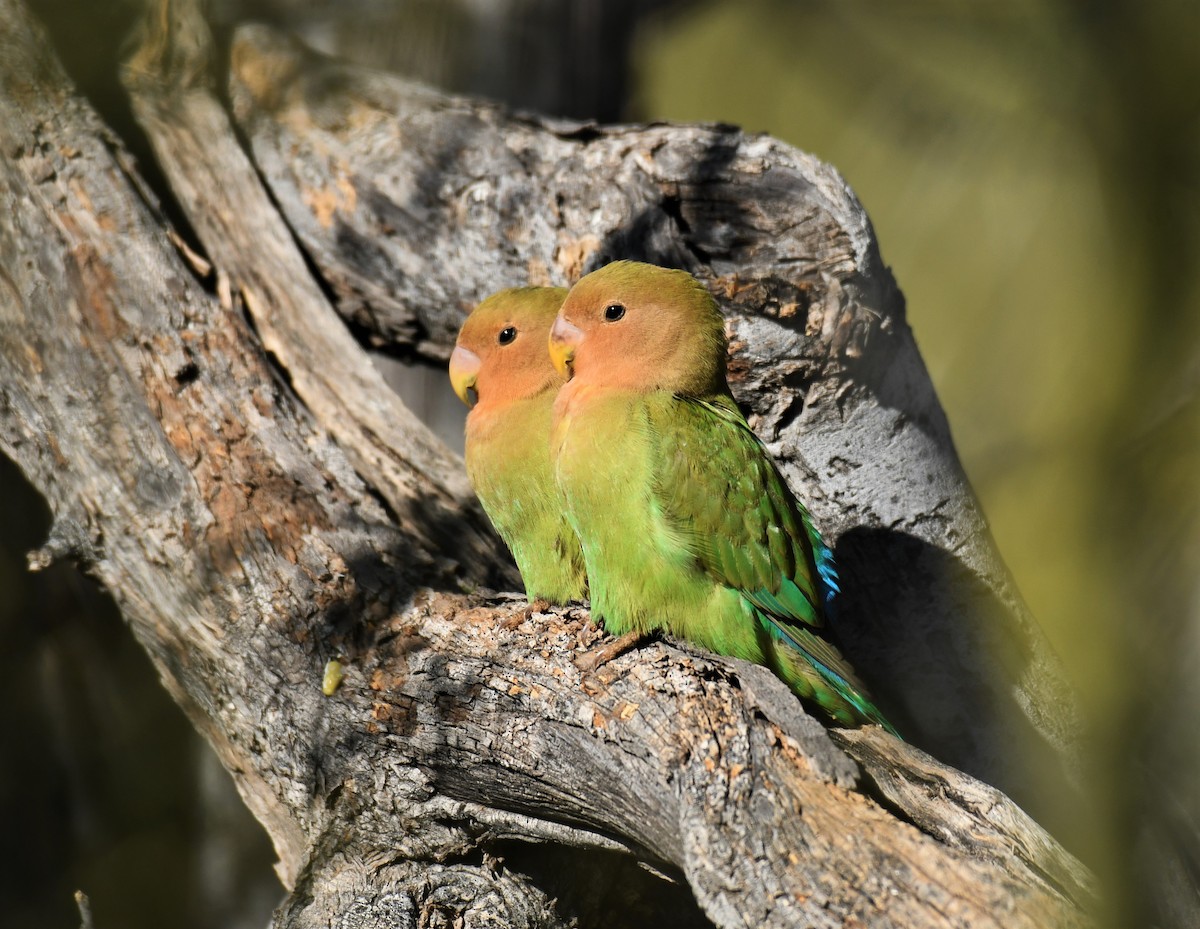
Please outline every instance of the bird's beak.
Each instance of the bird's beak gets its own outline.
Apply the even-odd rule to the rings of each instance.
[[[549,352],[553,365],[563,377],[570,379],[573,373],[572,366],[577,348],[584,336],[583,331],[571,323],[560,313],[556,318],[550,332],[549,345]]]
[[[481,365],[481,360],[476,354],[458,345],[453,351],[449,363],[449,374],[453,389],[462,402],[469,407],[473,407],[478,398],[475,388],[478,375]]]

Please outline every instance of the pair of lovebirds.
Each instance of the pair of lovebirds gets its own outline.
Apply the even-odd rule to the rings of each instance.
[[[741,414],[727,386],[724,320],[709,292],[687,272],[622,260],[590,273],[571,288],[529,287],[500,291],[481,302],[463,324],[449,366],[453,388],[470,409],[465,430],[468,474],[488,516],[514,555],[529,596],[560,604],[590,596],[591,615],[614,634],[660,629],[710,650],[767,665],[802,698],[814,702],[840,724],[878,723],[893,732],[844,658],[828,640],[827,604],[838,588],[831,553]]]

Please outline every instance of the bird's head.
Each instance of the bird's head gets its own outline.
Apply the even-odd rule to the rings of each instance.
[[[616,261],[585,276],[568,292],[550,331],[550,356],[561,375],[599,386],[643,391],[668,390],[685,395],[702,396],[724,389],[726,340],[723,319],[710,293],[689,273],[639,262]]]
[[[472,312],[462,326],[449,362],[449,375],[455,393],[470,407],[492,407],[531,397],[549,388],[557,388],[563,381],[554,368],[546,349],[549,332],[557,311],[567,293],[566,288],[522,287],[500,291],[483,300]]]

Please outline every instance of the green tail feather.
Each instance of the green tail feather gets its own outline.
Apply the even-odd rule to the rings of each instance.
[[[797,658],[813,669],[830,688],[833,699],[820,693],[813,687],[810,693],[800,695],[809,697],[837,719],[837,703],[848,705],[860,721],[877,724],[898,738],[902,738],[896,729],[868,697],[865,688],[853,675],[845,661],[829,643],[803,628],[784,626],[768,614],[756,609],[759,620],[776,641],[783,642],[798,653]],[[799,681],[787,681],[795,689]]]

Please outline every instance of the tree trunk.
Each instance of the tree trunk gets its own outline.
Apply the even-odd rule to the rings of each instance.
[[[199,244],[174,233],[122,146],[73,91],[20,0],[0,0],[0,157],[8,207],[0,215],[0,445],[50,502],[55,526],[32,567],[71,557],[108,587],[171,692],[210,741],[275,844],[287,897],[275,926],[619,925],[818,926],[1085,926],[1093,892],[1087,872],[1011,800],[946,761],[1047,809],[1071,793],[1078,724],[1056,662],[996,556],[862,207],[833,169],[774,140],[724,127],[602,127],[525,118],[320,58],[261,28],[241,29],[232,44],[228,113],[214,87],[209,31],[191,3],[155,0],[124,76],[136,113]],[[729,318],[734,391],[836,550],[848,592],[840,615],[848,653],[911,743],[872,729],[828,732],[764,669],[659,641],[586,672],[575,662],[606,639],[580,609],[538,611],[492,588],[514,584],[512,569],[472,500],[459,461],[382,384],[341,318],[372,344],[443,360],[468,307],[496,288],[530,282],[564,283],[616,256],[683,266],[707,282]],[[322,674],[334,658],[346,671],[339,689],[324,696]]]

